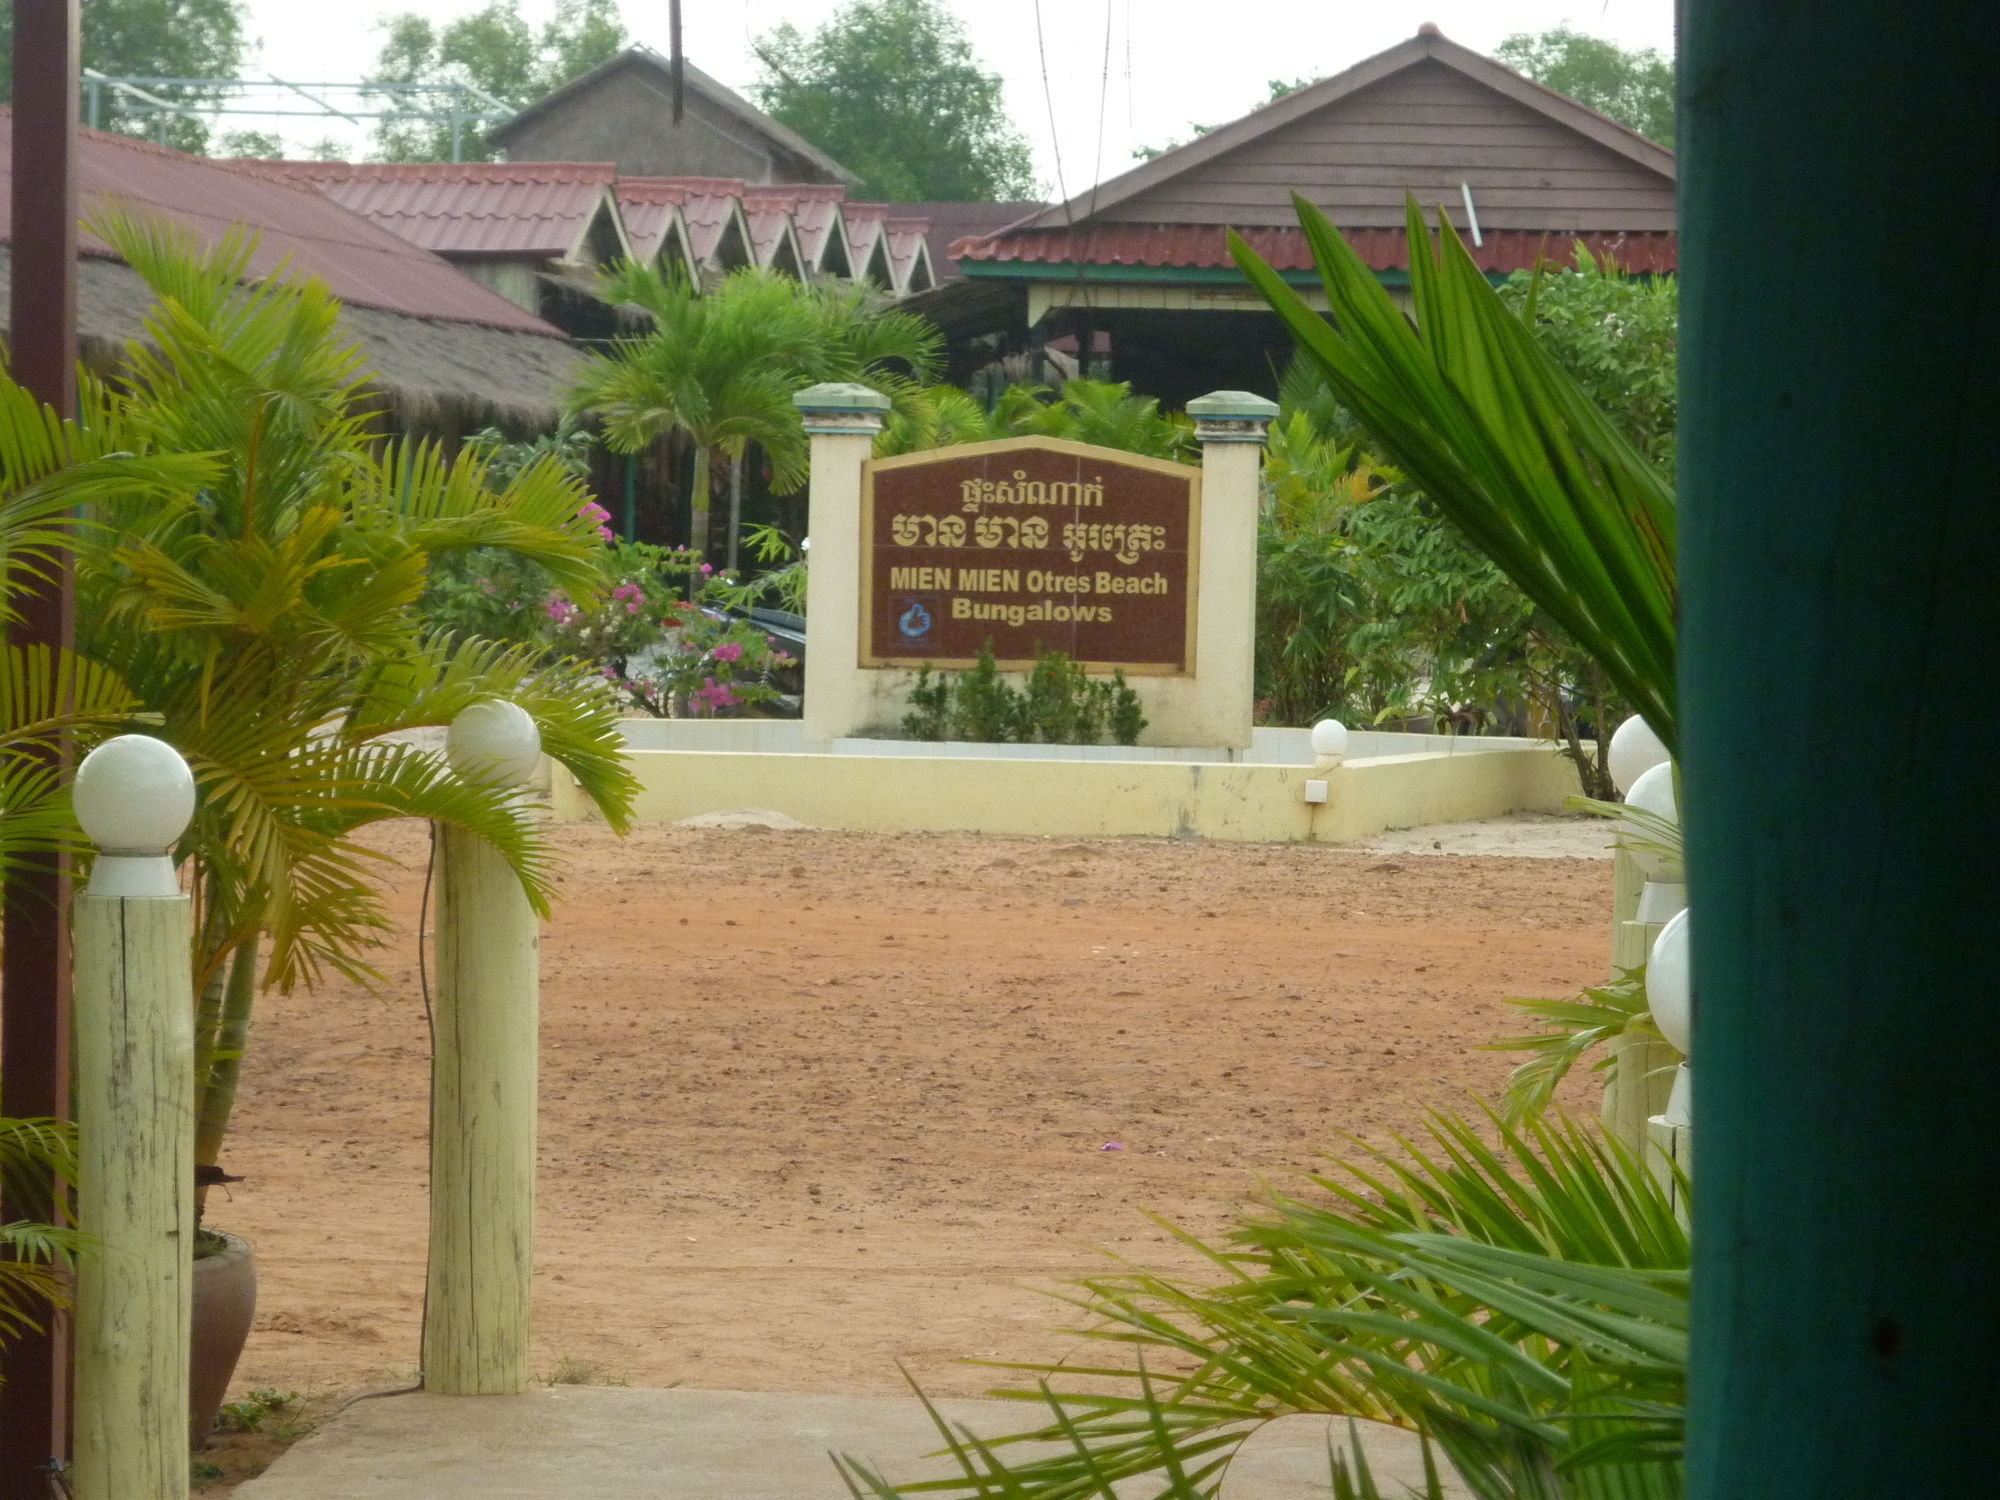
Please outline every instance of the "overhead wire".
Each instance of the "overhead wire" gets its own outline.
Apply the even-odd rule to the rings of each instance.
[[[1073,203],[1067,189],[1062,163],[1060,138],[1050,81],[1041,0],[1033,0],[1038,60],[1051,136],[1052,155],[1067,236],[1068,252],[1074,257],[1078,255]],[[1077,284],[1077,303],[1088,309],[1090,292],[1082,259],[1074,259]],[[1080,346],[1079,370],[1088,361]]]

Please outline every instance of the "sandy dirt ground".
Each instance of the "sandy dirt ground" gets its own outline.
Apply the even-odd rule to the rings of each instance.
[[[1434,858],[1312,848],[652,827],[621,843],[593,827],[563,827],[567,897],[544,939],[543,1093],[537,1359],[544,1376],[750,1389],[869,1393],[901,1390],[897,1360],[939,1393],[977,1393],[994,1377],[956,1359],[1060,1354],[1064,1311],[1034,1289],[1105,1266],[1103,1252],[1180,1263],[1144,1210],[1211,1232],[1257,1194],[1257,1173],[1282,1182],[1347,1129],[1375,1142],[1418,1125],[1423,1107],[1497,1089],[1512,1062],[1475,1046],[1517,1028],[1501,998],[1564,993],[1601,978],[1607,961],[1611,867],[1593,859]],[[262,1301],[238,1385],[324,1393],[405,1382],[417,1368],[425,1231],[427,1041],[411,937],[404,937],[380,994],[342,986],[269,1002],[260,1014],[226,1165],[247,1180],[211,1202],[209,1220],[257,1242]],[[402,829],[382,844],[405,863],[395,901],[406,934],[414,930],[424,834]]]

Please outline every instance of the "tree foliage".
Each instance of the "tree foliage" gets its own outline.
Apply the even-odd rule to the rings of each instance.
[[[552,18],[537,30],[523,15],[518,0],[492,0],[483,8],[441,26],[417,11],[394,14],[377,23],[386,35],[374,75],[380,81],[400,83],[462,83],[475,87],[517,109],[609,60],[627,44],[616,0],[559,0]],[[450,122],[384,120],[377,128],[377,149],[389,161],[453,160],[454,132]],[[492,160],[495,152],[478,129],[465,125],[459,131],[458,158],[465,160]]]
[[[996,201],[1029,197],[1035,190],[1028,142],[1006,113],[1001,77],[981,67],[959,22],[939,0],[853,0],[809,36],[787,22],[761,37],[755,46],[765,72],[753,91],[764,110],[862,177],[855,196],[899,201]]]
[[[674,433],[686,434],[694,447],[690,542],[697,555],[709,552],[711,491],[720,467],[755,443],[767,456],[774,489],[781,494],[804,485],[810,449],[792,394],[825,381],[863,381],[897,400],[910,400],[939,357],[940,340],[933,326],[921,318],[878,305],[862,287],[805,285],[767,271],[740,270],[709,292],[627,261],[603,285],[606,299],[642,310],[653,326],[589,356],[567,402],[574,413],[593,412],[602,422],[605,442],[614,452],[635,453]]]
[[[1570,97],[1661,144],[1672,146],[1675,132],[1675,71],[1672,59],[1651,48],[1630,50],[1564,25],[1539,33],[1519,33],[1506,37],[1495,50],[1494,58],[1533,80]]]
[[[240,74],[246,45],[244,30],[246,7],[242,0],[92,0],[81,8],[81,60],[84,67],[109,75],[227,78]],[[95,123],[100,128],[148,138],[181,150],[204,151],[210,130],[204,121],[165,115],[107,89],[101,89]],[[0,101],[12,101],[14,20],[12,6],[0,6]],[[218,101],[220,90],[162,85],[147,90],[166,99],[198,107]]]

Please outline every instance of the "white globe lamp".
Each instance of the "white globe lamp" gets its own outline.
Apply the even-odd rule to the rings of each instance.
[[[86,755],[75,774],[72,802],[80,826],[99,851],[88,889],[90,895],[121,897],[177,896],[181,894],[169,852],[185,831],[195,812],[195,783],[187,763],[171,745],[150,735],[126,734],[107,740]]]
[[[1625,818],[1620,821],[1619,839],[1645,879],[1652,882],[1680,883],[1685,871],[1680,860],[1665,854],[1651,846],[1658,840],[1660,829],[1649,820]],[[1679,816],[1672,761],[1665,761],[1655,765],[1637,777],[1625,797],[1625,806],[1679,827]]]
[[[1339,720],[1327,719],[1315,723],[1310,732],[1311,747],[1318,760],[1325,761],[1343,760],[1347,752],[1349,741],[1349,731]]]
[[[1607,768],[1611,781],[1621,795],[1628,794],[1640,776],[1652,768],[1669,761],[1668,751],[1651,727],[1641,716],[1633,715],[1621,723],[1613,733],[1607,751]]]
[[[506,700],[488,698],[461,711],[450,724],[446,740],[446,754],[452,767],[464,778],[510,788],[525,786],[533,778],[540,756],[540,735],[534,720],[521,706]]]
[[[1664,1037],[1685,1056],[1691,1051],[1692,1007],[1688,910],[1683,910],[1670,919],[1662,928],[1653,945],[1646,970],[1646,994],[1652,1018]]]

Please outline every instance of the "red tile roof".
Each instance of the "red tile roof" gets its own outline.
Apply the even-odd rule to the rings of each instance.
[[[849,244],[850,258],[856,280],[866,276],[868,262],[877,242],[885,233],[884,224],[891,206],[885,203],[848,201],[843,204],[843,221]]]
[[[785,184],[781,185],[760,185],[746,190],[744,202],[747,214],[752,215],[754,234],[755,214],[760,211],[779,210],[791,216],[802,259],[809,270],[823,268],[826,250],[836,230],[844,231],[841,207],[845,188],[835,184]]]
[[[313,184],[336,201],[420,246],[448,256],[509,256],[557,259],[568,256],[582,239],[614,179],[616,169],[609,163],[461,163],[363,164],[287,161],[256,164],[260,168]]]
[[[1157,225],[1110,223],[1076,228],[1025,230],[959,240],[950,247],[951,256],[963,262],[1009,262],[1202,269],[1235,267],[1227,249],[1225,227],[1209,225]],[[1584,233],[1503,231],[1485,233],[1482,245],[1465,244],[1480,268],[1500,273],[1533,268],[1541,260],[1568,264],[1579,239],[1597,256],[1610,255],[1631,272],[1671,273],[1677,269],[1677,236],[1672,233]],[[1270,265],[1279,270],[1310,271],[1314,265],[1301,230],[1288,226],[1243,229],[1242,236]],[[1409,269],[1407,236],[1403,230],[1363,229],[1342,231],[1367,264],[1377,272]]]
[[[951,247],[961,240],[987,237],[1010,225],[1041,212],[1047,205],[1039,201],[1019,201],[995,203],[968,203],[945,200],[916,202],[896,205],[903,214],[925,218],[934,273],[939,281],[955,280],[961,275],[956,261],[950,254]]]
[[[669,203],[680,207],[691,251],[698,263],[706,263],[715,251],[733,217],[740,211],[739,203],[746,186],[741,180],[693,177],[619,177],[614,190],[622,209],[629,203]]]
[[[885,218],[884,229],[895,288],[899,291],[908,291],[920,260],[927,261],[926,219],[911,217]],[[930,276],[930,283],[935,281],[934,271]]]
[[[127,137],[87,130],[79,132],[79,184],[84,214],[113,204],[153,212],[190,227],[205,244],[216,242],[231,225],[242,225],[259,235],[252,267],[265,274],[287,259],[294,269],[317,277],[345,302],[417,318],[473,324],[560,339],[560,331],[463,275],[442,259],[336,203],[304,184],[284,181],[267,172],[191,156]],[[11,243],[11,111],[0,109],[0,239]],[[83,254],[111,258],[102,242],[85,235]]]
[[[618,207],[636,260],[643,264],[651,264],[666,245],[678,235],[680,243],[685,248],[686,230],[678,204],[659,194],[628,195],[621,184],[617,191]],[[684,264],[679,269],[686,271],[691,269]]]
[[[791,219],[787,205],[781,201],[774,201],[746,191],[743,203],[755,264],[761,267],[771,267],[788,235],[796,243],[796,237],[791,228]]]

